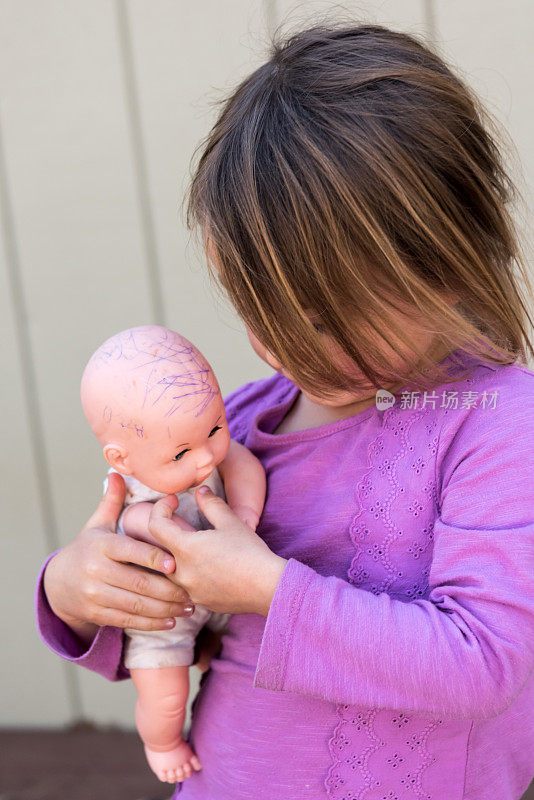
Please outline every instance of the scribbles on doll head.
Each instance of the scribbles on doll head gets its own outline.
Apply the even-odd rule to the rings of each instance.
[[[209,365],[195,346],[179,333],[160,326],[141,326],[122,331],[105,341],[92,356],[88,366],[95,370],[104,370],[112,365],[117,368],[119,362],[127,362],[132,372],[130,378],[132,385],[136,387],[136,378],[144,385],[143,407],[148,403],[154,405],[163,400],[167,405],[163,416],[170,416],[182,405],[185,398],[196,396],[200,400],[197,415],[203,412],[214,393],[213,386],[213,374]]]
[[[209,364],[196,347],[183,336],[162,326],[140,326],[119,332],[104,342],[94,353],[86,366],[82,379],[82,404],[91,426],[97,435],[104,425],[118,426],[124,431],[132,431],[139,438],[145,437],[145,427],[142,420],[151,406],[162,419],[172,417],[179,409],[196,417],[205,413],[212,399],[221,392]]]

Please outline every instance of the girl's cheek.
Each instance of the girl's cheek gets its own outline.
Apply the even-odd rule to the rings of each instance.
[[[281,365],[274,358],[266,349],[247,326],[245,326],[249,341],[253,349],[259,357],[277,371],[281,370]]]

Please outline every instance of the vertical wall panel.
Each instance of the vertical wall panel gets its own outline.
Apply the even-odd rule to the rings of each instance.
[[[113,3],[109,0],[63,2],[55,0],[3,4],[0,68],[5,150],[10,182],[14,223],[20,257],[20,276],[28,312],[29,339],[34,356],[36,399],[43,425],[46,463],[51,483],[51,502],[57,523],[57,536],[60,544],[72,539],[89,515],[99,497],[103,459],[82,415],[79,396],[80,376],[87,358],[103,337],[132,323],[152,320],[139,222]],[[133,690],[126,686],[111,692],[103,701],[114,719],[129,719],[130,702],[123,698]],[[76,677],[95,687],[82,710],[90,715],[101,706],[91,701],[105,696],[104,679],[76,669]]]
[[[525,199],[526,207],[520,206],[516,212],[516,219],[523,228],[527,246],[531,249],[534,236],[533,212],[534,206],[534,97],[532,90],[534,17],[532,4],[526,0],[511,0],[504,9],[500,3],[472,0],[469,4],[457,0],[435,0],[438,44],[444,54],[479,95],[489,110],[504,128],[506,162]],[[534,278],[534,263],[530,262]]]
[[[3,646],[0,664],[0,684],[3,688],[0,706],[0,726],[14,726],[38,723],[45,725],[61,724],[70,717],[69,688],[65,667],[53,654],[44,650],[35,628],[33,602],[33,588],[40,565],[49,548],[39,490],[35,448],[32,436],[36,420],[32,424],[25,385],[27,377],[27,348],[21,346],[20,331],[24,335],[25,316],[17,279],[17,255],[5,160],[0,136],[0,305],[1,377],[2,463],[0,485],[0,505],[2,516],[2,563],[0,636]]]
[[[152,4],[137,0],[127,3],[128,23],[132,40],[133,64],[140,108],[142,133],[149,179],[150,203],[154,223],[157,258],[163,281],[166,317],[169,325],[191,339],[211,362],[224,394],[246,381],[267,375],[273,372],[252,352],[241,323],[231,308],[221,300],[209,282],[202,255],[194,245],[185,226],[182,203],[188,184],[190,163],[195,147],[208,132],[215,119],[216,109],[211,105],[263,60],[266,41],[264,5],[258,0],[229,0],[223,4],[215,0],[204,0],[201,7],[165,0]]]

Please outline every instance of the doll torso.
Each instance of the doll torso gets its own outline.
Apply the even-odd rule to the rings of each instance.
[[[215,613],[197,603],[192,617],[177,617],[174,628],[167,630],[154,630],[148,631],[125,628],[125,636],[124,663],[127,668],[158,668],[193,664],[195,638],[198,632],[205,624],[213,631],[222,631],[230,618],[230,614]],[[198,508],[194,496],[197,486],[177,493],[180,503],[176,512],[197,529],[209,529],[213,527]],[[131,476],[123,476],[127,490],[124,504],[124,508],[134,503],[159,499],[166,496],[153,490]],[[215,494],[226,500],[223,484],[216,466],[213,471],[202,483],[209,486]],[[117,530],[118,534],[124,534],[119,518]],[[106,491],[107,478],[103,484]],[[107,473],[115,471],[112,467]]]

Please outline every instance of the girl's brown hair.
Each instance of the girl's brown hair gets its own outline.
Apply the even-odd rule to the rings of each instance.
[[[369,382],[376,387],[399,384],[428,388],[448,378],[428,353],[421,353],[398,320],[400,312],[430,328],[447,354],[460,349],[479,360],[496,364],[527,362],[526,348],[534,355],[528,328],[532,323],[526,298],[532,294],[513,219],[507,206],[519,194],[505,169],[492,130],[495,123],[471,91],[436,54],[414,36],[374,24],[344,25],[322,24],[294,33],[284,41],[272,40],[270,58],[232,91],[208,137],[200,145],[200,158],[192,178],[187,209],[188,227],[201,226],[205,246],[216,262],[218,278],[243,321],[301,387],[330,399],[332,391],[353,391]],[[360,382],[333,364],[325,333],[365,377]],[[399,352],[400,345],[414,356],[400,369],[383,354]]]

